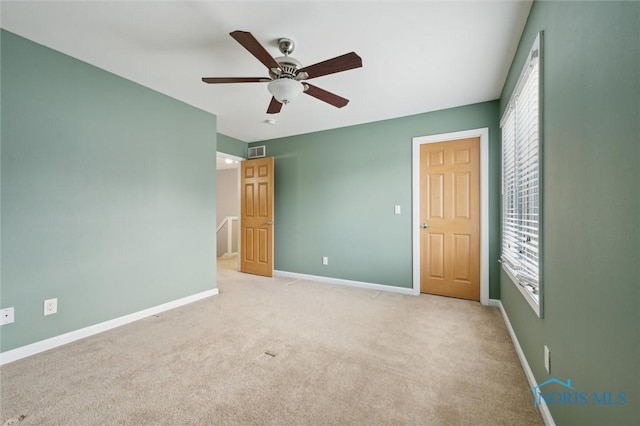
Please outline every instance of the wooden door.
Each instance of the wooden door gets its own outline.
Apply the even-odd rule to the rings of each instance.
[[[480,292],[480,216],[479,202],[480,182],[479,137],[445,142],[420,145],[420,219],[421,233],[420,286],[421,292],[474,300],[479,300]]]
[[[240,270],[243,272],[272,277],[274,268],[274,225],[274,157],[265,157],[241,162],[241,253]]]

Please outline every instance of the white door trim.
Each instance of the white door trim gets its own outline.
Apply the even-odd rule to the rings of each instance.
[[[489,187],[488,171],[489,149],[489,128],[480,128],[436,135],[413,137],[412,160],[412,187],[413,265],[413,295],[420,295],[420,230],[419,226],[420,214],[420,144],[435,143],[468,138],[479,137],[480,141],[480,302],[484,305],[489,305],[489,240],[488,236],[489,224],[489,217],[488,213],[489,203],[488,191]]]

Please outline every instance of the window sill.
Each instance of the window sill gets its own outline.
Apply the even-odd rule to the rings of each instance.
[[[528,290],[524,286],[520,285],[518,280],[510,270],[503,263],[502,268],[503,270],[509,277],[514,286],[518,289],[530,306],[539,318],[541,318],[541,313],[539,299],[537,298]]]

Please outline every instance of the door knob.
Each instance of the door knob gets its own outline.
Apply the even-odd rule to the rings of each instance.
[[[275,223],[273,221],[269,221],[264,224],[266,225],[272,225]]]
[[[423,223],[419,226],[423,229],[424,229],[428,228],[428,224],[427,223]]]

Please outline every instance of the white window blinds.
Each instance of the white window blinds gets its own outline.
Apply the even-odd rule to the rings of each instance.
[[[537,37],[501,122],[502,138],[503,185],[502,248],[502,264],[538,304],[539,272],[540,222],[540,164],[539,55],[539,39]]]

